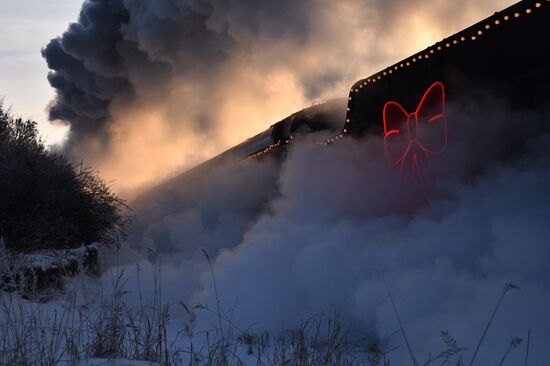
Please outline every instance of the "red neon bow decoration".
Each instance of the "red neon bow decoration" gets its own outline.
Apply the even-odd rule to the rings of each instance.
[[[401,105],[391,100],[385,104],[383,110],[383,116],[385,139],[385,154],[389,163],[395,166],[399,165],[409,179],[414,174],[422,176],[420,165],[420,159],[427,159],[432,155],[438,155],[445,151],[447,144],[447,121],[444,113],[445,95],[444,85],[440,82],[436,82],[429,87],[422,98],[415,112],[409,114]]]

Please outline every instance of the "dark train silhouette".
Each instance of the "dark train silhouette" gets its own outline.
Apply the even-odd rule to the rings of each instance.
[[[360,80],[352,86],[349,97],[347,118],[343,133],[358,136],[371,132],[383,132],[383,107],[389,100],[398,100],[406,110],[414,110],[428,88],[436,82],[441,82],[445,88],[445,98],[450,101],[469,96],[497,95],[515,107],[522,108],[536,107],[549,101],[550,49],[550,0],[522,1],[479,22],[365,79]]]
[[[278,167],[285,158],[289,145],[313,140],[307,136],[315,131],[318,145],[330,145],[344,138],[360,138],[368,134],[379,134],[385,137],[387,159],[393,164],[403,164],[408,161],[414,166],[422,155],[438,154],[445,149],[447,142],[445,103],[458,103],[465,99],[477,99],[482,104],[494,101],[486,95],[497,96],[500,101],[519,109],[547,107],[550,101],[550,0],[526,1],[518,3],[354,84],[347,98],[338,99],[302,110],[274,124],[266,130],[198,166],[147,191],[131,203],[137,218],[129,237],[132,247],[141,248],[156,243],[168,251],[178,246],[172,239],[170,224],[176,222],[189,213],[211,238],[213,248],[221,240],[215,233],[219,222],[241,218],[235,226],[234,238],[223,237],[224,242],[239,243],[246,228],[267,206],[271,198],[277,194]],[[195,243],[210,248],[209,243]],[[186,238],[194,242],[197,238]]]
[[[442,99],[436,93],[444,94],[442,104],[467,96],[498,95],[500,99],[520,108],[534,107],[550,102],[550,0],[521,1],[391,66],[355,83],[352,87],[347,102],[347,111],[342,100],[335,100],[300,111],[272,125],[269,129],[249,139],[214,158],[208,164],[229,159],[260,158],[269,153],[284,158],[287,145],[299,141],[302,136],[311,132],[327,131],[333,134],[319,144],[329,144],[347,136],[360,137],[368,133],[381,133],[395,132],[394,126],[385,125],[399,122],[399,106],[406,118],[415,111],[426,92],[436,83],[440,83],[443,91],[432,89],[427,99]],[[424,106],[428,114],[432,106]],[[398,101],[393,105],[385,105],[392,101]],[[442,146],[433,146],[436,150]],[[340,115],[336,111],[343,111]],[[435,145],[444,143],[439,141]]]

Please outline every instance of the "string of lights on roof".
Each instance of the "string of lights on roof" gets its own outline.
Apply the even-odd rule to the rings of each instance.
[[[347,114],[344,126],[339,135],[325,139],[324,141],[317,141],[317,144],[325,146],[331,144],[345,136],[349,130],[349,126],[352,122],[350,115],[352,99],[354,93],[359,93],[362,89],[396,73],[400,70],[407,68],[428,59],[436,53],[460,44],[467,42],[474,42],[492,29],[497,29],[498,26],[511,20],[520,18],[523,14],[528,15],[532,14],[534,10],[540,9],[544,3],[550,3],[550,0],[540,1],[533,3],[531,8],[527,3],[524,9],[516,9],[506,14],[499,12],[488,18],[484,22],[479,28],[469,35],[463,34],[465,30],[453,36],[446,38],[425,50],[420,52],[369,77],[361,80],[352,86],[348,98]]]
[[[316,142],[318,145],[327,146],[345,137],[349,131],[349,127],[352,122],[350,115],[353,98],[353,93],[358,93],[365,88],[381,80],[386,77],[392,76],[400,70],[408,68],[429,59],[437,53],[461,44],[468,42],[474,42],[492,30],[500,28],[499,25],[509,22],[522,16],[528,16],[536,10],[540,9],[544,4],[548,5],[550,0],[541,0],[534,3],[526,1],[524,9],[509,9],[502,12],[498,12],[484,21],[480,22],[479,27],[471,33],[465,34],[466,31],[470,32],[470,29],[458,33],[435,44],[427,49],[405,59],[373,75],[354,84],[351,88],[348,99],[347,114],[344,126],[338,135]],[[290,143],[290,140],[284,140],[270,145],[266,148],[249,156],[248,159],[252,159],[257,158],[279,147]]]
[[[286,140],[278,141],[278,142],[270,144],[269,146],[257,152],[250,155],[245,159],[249,160],[254,159],[259,157],[270,152],[275,149],[281,146],[281,145],[285,145],[290,143],[290,138]],[[291,139],[293,138],[291,135]]]

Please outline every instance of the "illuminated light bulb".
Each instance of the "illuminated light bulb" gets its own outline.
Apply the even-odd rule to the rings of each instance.
[[[486,26],[485,24],[485,29],[490,29],[490,25],[488,23]]]
[[[494,23],[497,25],[501,24],[500,23],[500,20],[497,19],[497,21],[496,19]]]
[[[426,59],[430,57],[429,56],[427,53],[425,56]]]
[[[516,18],[520,16],[520,13],[516,12],[515,14],[514,12],[514,17],[516,17]]]
[[[387,74],[385,70],[383,73],[384,76]]]
[[[347,107],[347,111],[350,111],[352,109],[348,108]]]
[[[410,66],[410,62],[406,62],[406,66]]]
[[[416,62],[416,58],[413,58],[412,61],[415,62]]]
[[[392,74],[393,72],[393,70],[389,70],[389,74]]]
[[[478,35],[482,35],[483,33],[480,29],[477,33]]]
[[[432,49],[430,49],[430,53],[433,54],[434,52],[434,50]]]
[[[379,81],[381,78],[380,74],[377,78]]]
[[[537,8],[539,8],[541,5],[541,3],[536,3],[535,6]]]
[[[366,86],[368,83],[365,81],[363,84]]]
[[[370,77],[368,80],[367,78],[367,82],[370,82],[371,81]]]
[[[355,89],[355,92],[359,92],[359,89]]]
[[[460,39],[461,41],[465,41],[466,39],[463,35]]]
[[[529,14],[533,11],[529,8],[528,9],[527,8],[525,12],[528,14]]]
[[[404,66],[403,62],[402,64],[401,62],[400,67],[403,68]]]
[[[349,123],[350,121],[350,119],[346,119],[346,123]]]
[[[347,133],[347,129],[344,129],[343,132],[346,133]]]
[[[446,47],[450,47],[450,43],[446,43],[445,47],[446,45]]]
[[[504,16],[504,20],[507,21],[509,20],[509,16],[505,15],[507,16]]]
[[[459,42],[457,40],[453,40],[453,44],[457,44]]]
[[[359,88],[363,88],[363,84],[361,84],[360,83]]]
[[[418,59],[422,59],[422,55],[420,55],[419,54]]]
[[[476,36],[472,36],[471,38],[474,42],[476,40]]]
[[[352,97],[347,98],[351,101],[352,99]]]

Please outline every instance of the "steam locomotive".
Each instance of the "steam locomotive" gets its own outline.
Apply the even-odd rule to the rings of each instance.
[[[405,112],[418,110],[420,100],[432,98],[432,104],[443,98],[436,109],[443,109],[445,101],[452,101],[467,96],[497,95],[508,103],[521,108],[548,104],[550,79],[550,0],[523,0],[401,61],[357,82],[351,88],[345,108],[343,100],[336,100],[302,110],[274,124],[267,130],[230,149],[212,161],[224,161],[228,159],[257,159],[269,154],[284,158],[287,145],[301,140],[301,136],[310,132],[328,131],[332,134],[318,144],[327,145],[347,136],[360,137],[370,133],[385,134],[388,139],[398,130],[389,125],[398,123],[400,113],[405,119],[415,113]],[[430,110],[435,106],[426,106],[425,114],[436,113]],[[341,110],[343,118],[330,111]],[[335,125],[333,121],[343,121],[340,125]],[[435,144],[444,145],[446,140]],[[433,146],[437,151],[442,146]]]
[[[523,0],[437,43],[354,84],[347,98],[338,99],[302,110],[274,124],[266,130],[183,174],[143,194],[132,205],[136,211],[145,214],[144,220],[153,221],[182,208],[175,201],[183,200],[193,205],[200,205],[199,193],[188,187],[200,187],[206,196],[213,190],[228,190],[227,185],[205,190],[217,168],[228,162],[275,160],[284,160],[288,147],[306,139],[302,138],[313,132],[325,132],[326,138],[316,142],[321,145],[329,145],[347,137],[360,138],[368,134],[381,134],[386,142],[386,155],[391,164],[403,164],[408,158],[415,165],[418,154],[437,154],[444,150],[447,143],[445,103],[459,102],[465,98],[478,98],[479,103],[491,103],[485,95],[496,95],[508,105],[527,109],[550,105],[550,83],[550,0]],[[266,179],[257,182],[275,191],[276,177],[268,177],[266,172]],[[175,202],[157,210],[155,202]],[[268,198],[264,197],[256,203],[261,206]],[[251,209],[252,215],[259,210]],[[240,184],[254,184],[249,181]]]

